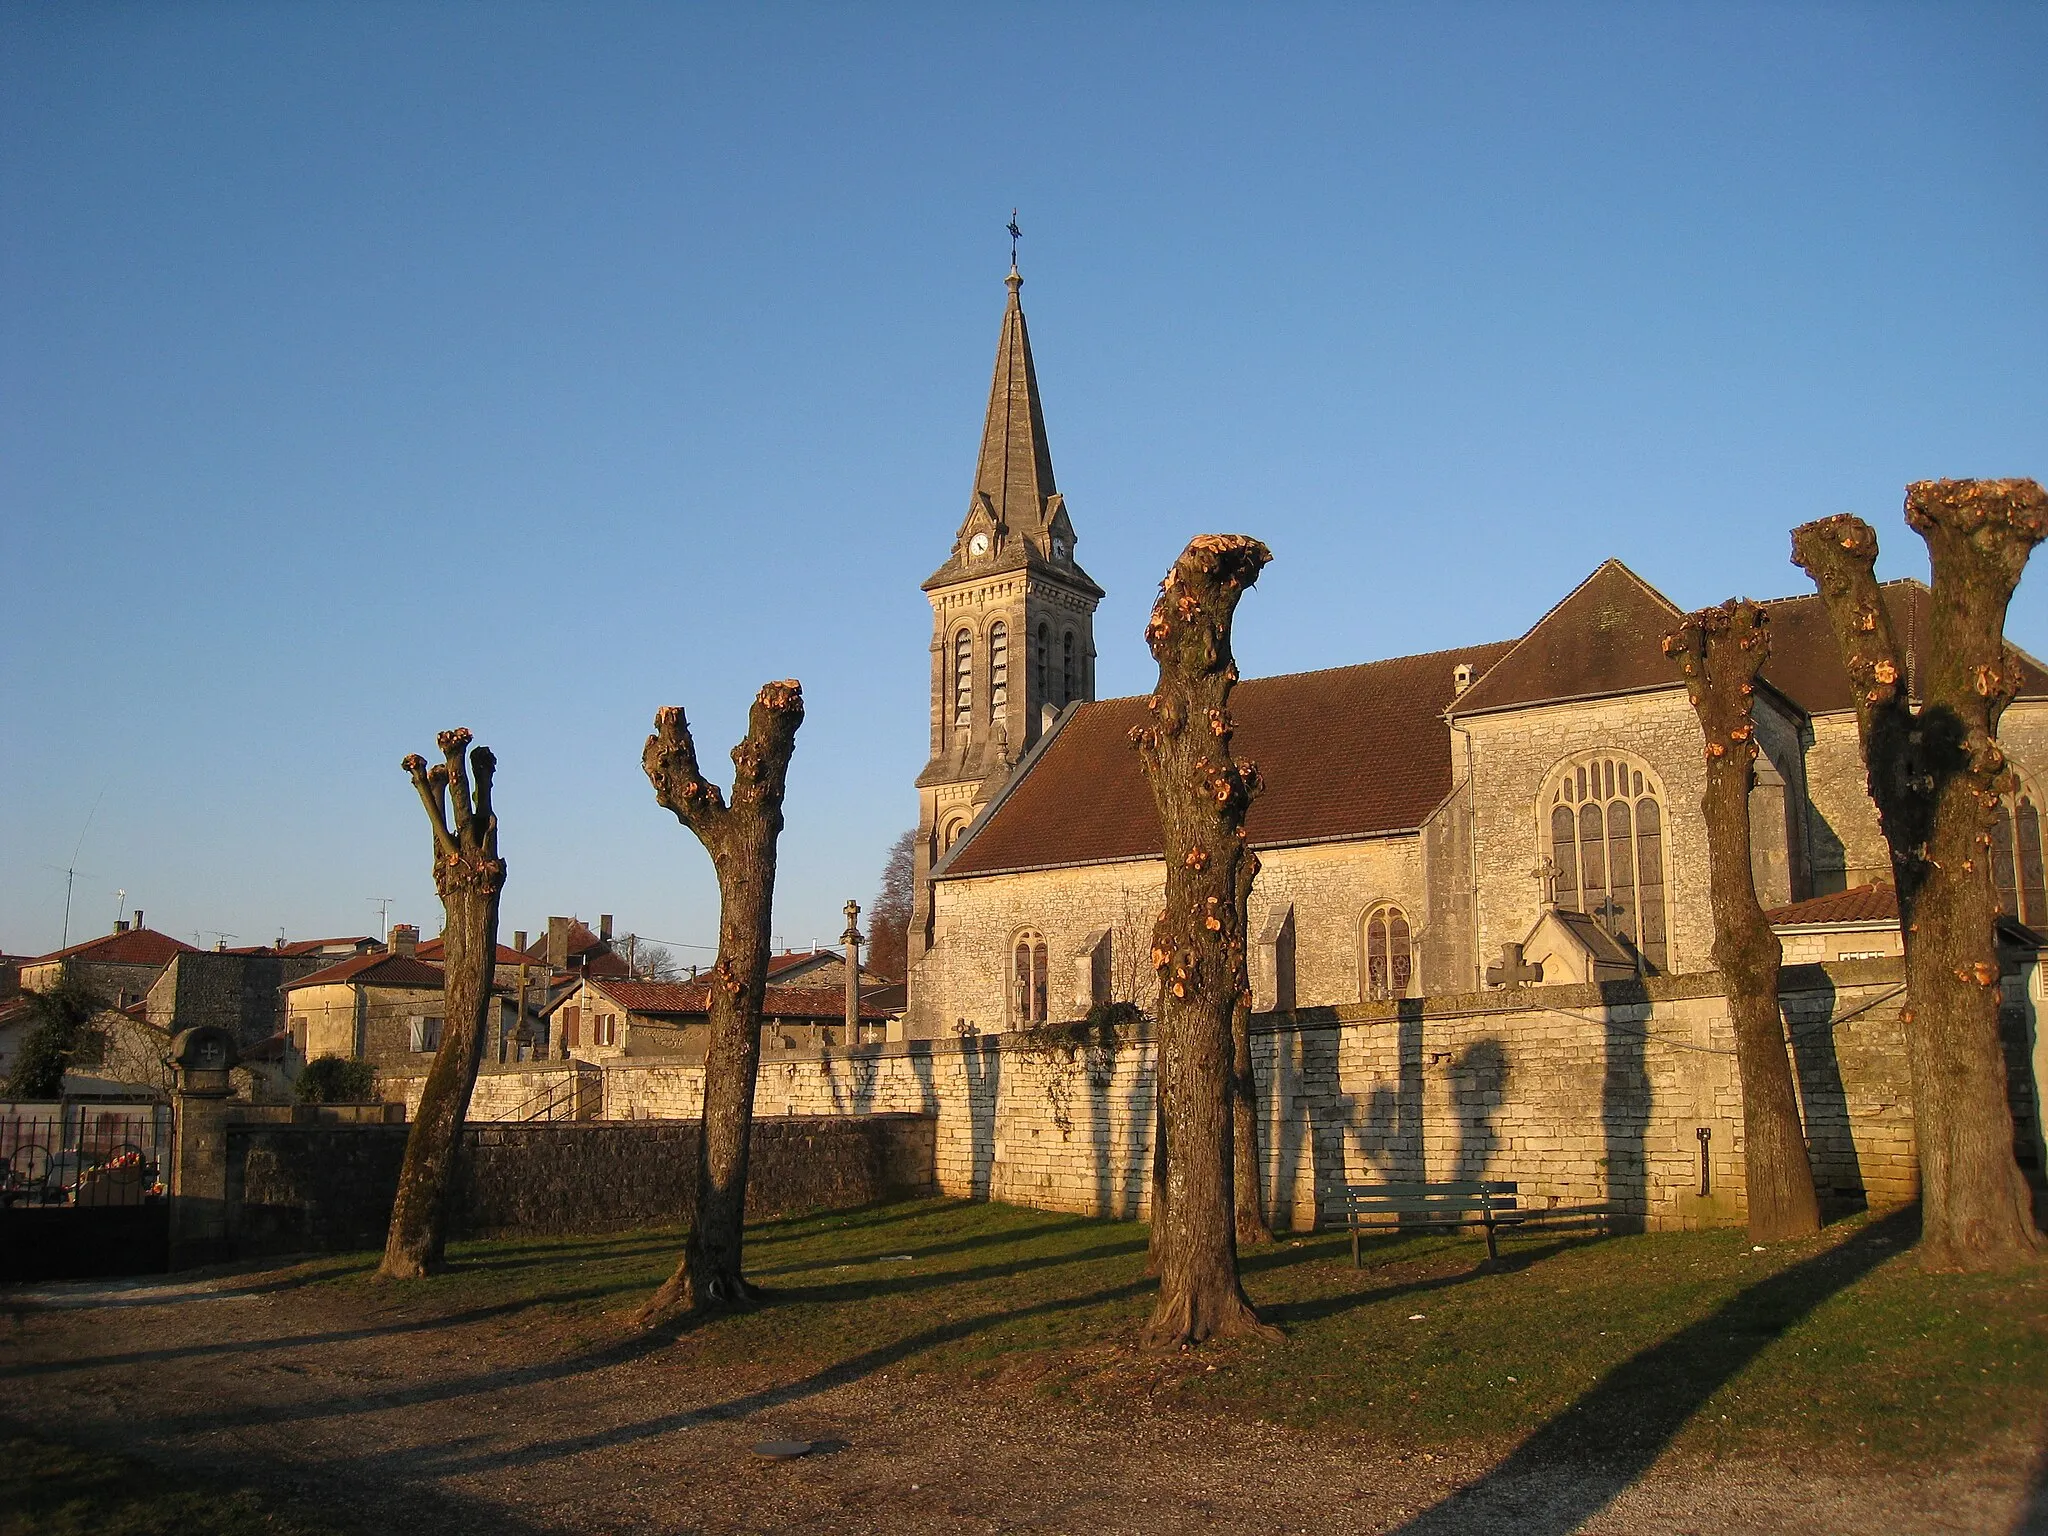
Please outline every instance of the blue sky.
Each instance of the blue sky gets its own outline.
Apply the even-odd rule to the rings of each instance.
[[[1889,575],[1925,568],[1897,509],[1911,478],[2048,472],[2048,282],[2048,9],[1935,6],[806,6],[16,3],[0,6],[0,690],[0,949],[53,948],[77,845],[72,938],[107,928],[119,887],[164,930],[248,941],[374,929],[378,910],[437,929],[424,823],[397,761],[458,722],[499,751],[507,930],[570,911],[673,941],[710,943],[717,899],[703,852],[652,800],[637,760],[655,706],[682,703],[720,766],[761,681],[799,676],[810,704],[793,772],[776,928],[792,944],[836,936],[845,897],[869,901],[925,751],[929,611],[919,591],[964,512],[1000,312],[1010,207],[1022,209],[1027,302],[1057,470],[1087,567],[1108,590],[1096,631],[1105,694],[1149,685],[1139,634],[1153,585],[1188,535],[1227,528],[1260,535],[1277,554],[1237,628],[1247,674],[1298,670],[1517,634],[1605,556],[1618,555],[1684,605],[1803,590],[1785,533],[1807,517],[1854,509],[1878,524]],[[2012,637],[2048,654],[2048,570],[2015,600]]]

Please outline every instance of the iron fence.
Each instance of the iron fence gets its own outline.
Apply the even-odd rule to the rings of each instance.
[[[172,1112],[168,1104],[70,1102],[0,1104],[0,1206],[97,1208],[142,1205],[162,1200],[168,1183]]]

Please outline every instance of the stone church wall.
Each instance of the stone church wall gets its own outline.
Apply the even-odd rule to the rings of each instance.
[[[1533,1206],[1605,1205],[1655,1228],[1740,1221],[1742,1130],[1731,1026],[1713,974],[1596,987],[1550,987],[1299,1010],[1255,1019],[1267,1204],[1277,1223],[1301,1229],[1332,1218],[1342,1185],[1373,1180],[1513,1178]],[[1154,1048],[1142,1032],[1112,1045],[1049,1045],[1042,1036],[969,1035],[804,1053],[762,1063],[755,1112],[762,1121],[900,1113],[932,1116],[936,1186],[947,1194],[1128,1219],[1147,1214],[1152,1126]],[[1917,1190],[1911,1102],[1898,1013],[1903,997],[1901,962],[1897,958],[1787,968],[1785,1002],[1818,1183],[1833,1208],[1902,1203]],[[702,1111],[701,1067],[627,1059],[605,1065],[593,1116],[607,1120],[692,1119]],[[2015,1109],[2025,1137],[2039,1140],[2025,1050],[2015,1056]],[[2032,1002],[2010,1022],[2015,1038],[2033,1038]],[[1706,1128],[1707,1194],[1700,1195],[1701,1128]]]
[[[937,929],[934,947],[916,963],[912,990],[916,1011],[908,1022],[913,1037],[946,1037],[966,1026],[984,1034],[1014,1027],[1008,962],[1018,935],[1027,930],[1042,934],[1048,944],[1050,1013],[1055,1018],[1083,1015],[1090,999],[1082,958],[1095,936],[1109,932],[1109,998],[1149,1005],[1154,983],[1149,957],[1150,932],[1163,895],[1163,866],[1156,858],[936,883]],[[1261,851],[1262,869],[1250,903],[1249,933],[1255,941],[1275,912],[1293,906],[1292,978],[1262,977],[1265,996],[1288,984],[1298,1005],[1332,1005],[1360,1000],[1360,926],[1369,909],[1380,902],[1398,903],[1418,929],[1427,915],[1421,837],[1409,834]],[[1417,986],[1434,984],[1425,971]]]
[[[1505,943],[1521,943],[1539,914],[1544,889],[1537,871],[1548,851],[1536,803],[1548,773],[1566,758],[1603,749],[1630,754],[1654,768],[1664,785],[1664,840],[1670,972],[1676,974],[1709,966],[1712,940],[1704,830],[1698,809],[1704,789],[1702,741],[1697,720],[1683,692],[1675,691],[1469,717],[1459,722],[1473,744],[1474,860],[1478,873],[1478,949],[1483,963],[1492,963]]]

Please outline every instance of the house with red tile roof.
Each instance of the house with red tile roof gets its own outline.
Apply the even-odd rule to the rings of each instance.
[[[708,1033],[711,984],[705,980],[665,983],[586,975],[548,1005],[554,1033],[570,1058],[598,1063],[623,1057],[666,1057],[701,1063]],[[894,1014],[892,988],[886,982],[866,990],[860,1000],[856,1039],[847,1040],[843,987],[770,984],[765,988],[762,1030],[763,1061],[782,1053],[880,1040]]]
[[[1700,728],[1661,641],[1684,617],[1678,605],[1619,560],[1606,560],[1520,636],[1478,636],[1468,647],[1241,682],[1232,696],[1235,755],[1257,763],[1264,785],[1245,827],[1263,862],[1249,912],[1256,1005],[1263,1010],[1478,991],[1491,983],[1709,971],[1712,967]],[[1164,881],[1156,813],[1128,734],[1146,716],[1144,698],[1095,699],[1092,616],[1103,591],[1073,562],[1076,528],[1055,480],[1014,271],[974,486],[948,558],[923,585],[932,609],[930,755],[917,780],[920,811],[906,1032],[913,1037],[1009,1030],[1152,994],[1149,937]],[[1760,755],[1750,800],[1754,867],[1764,905],[1779,908],[1889,878],[1889,859],[1865,785],[1849,683],[1816,595],[1767,602],[1773,648],[1754,704]],[[2001,808],[1990,857],[2000,904],[2015,921],[2048,928],[2041,815],[2048,783],[2048,669],[2022,656],[2022,685],[2000,728],[2021,785]],[[1916,686],[1933,621],[1929,588],[1905,579],[1884,584],[1883,598]]]

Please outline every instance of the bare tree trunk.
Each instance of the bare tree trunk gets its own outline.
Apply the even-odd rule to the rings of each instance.
[[[1234,1160],[1235,1238],[1239,1246],[1271,1242],[1274,1238],[1264,1210],[1258,1124],[1257,1086],[1249,1032],[1252,998],[1249,970],[1249,933],[1237,948],[1231,1027],[1233,1058],[1231,1088]],[[1250,895],[1261,866],[1257,854],[1247,847],[1240,862],[1236,885],[1240,927],[1248,925]]]
[[[1237,893],[1245,812],[1256,789],[1256,771],[1232,759],[1228,697],[1237,675],[1230,648],[1230,622],[1240,596],[1271,558],[1265,546],[1245,536],[1205,535],[1192,540],[1164,581],[1145,634],[1161,673],[1149,705],[1151,721],[1132,730],[1160,817],[1166,874],[1164,910],[1155,928],[1151,957],[1161,980],[1157,1077],[1166,1137],[1167,1195],[1159,1254],[1160,1298],[1145,1333],[1155,1346],[1190,1346],[1216,1335],[1280,1336],[1260,1321],[1239,1283],[1234,1230],[1231,1016],[1246,936]]]
[[[662,708],[643,753],[643,765],[659,802],[697,835],[712,859],[722,897],[718,957],[712,970],[696,1201],[692,1224],[678,1268],[635,1317],[642,1327],[658,1327],[684,1311],[749,1303],[760,1295],[741,1273],[744,1209],[777,853],[788,767],[804,712],[800,684],[784,680],[763,686],[752,707],[747,735],[731,754],[735,767],[731,805],[701,773],[687,721],[681,708]]]
[[[2039,1256],[2042,1244],[2017,1158],[1998,1025],[2000,994],[1990,850],[2001,795],[2013,793],[2017,781],[1996,739],[1997,722],[2020,685],[2019,663],[2002,638],[2006,610],[2031,550],[2048,532],[2048,496],[2030,480],[1917,482],[1906,491],[1906,520],[1928,544],[1932,577],[1931,624],[1913,707],[1905,666],[1875,577],[1876,535],[1864,521],[1846,514],[1803,525],[1793,533],[1794,558],[1816,581],[1853,687],[1869,786],[1890,851],[1904,935],[1909,1006],[1903,1015],[1911,1070],[1922,1199],[1921,1264],[1930,1269],[1987,1269]]]
[[[491,796],[496,760],[488,748],[469,749],[471,732],[457,728],[436,737],[445,761],[430,768],[417,753],[402,761],[429,815],[434,845],[434,879],[445,911],[443,1030],[408,1138],[379,1278],[419,1278],[442,1266],[463,1128],[488,1034],[500,901],[506,870],[497,848],[497,824]]]
[[[1748,1231],[1752,1241],[1769,1242],[1812,1235],[1820,1229],[1819,1211],[1784,1034],[1779,996],[1782,950],[1757,897],[1752,869],[1749,806],[1754,761],[1759,754],[1752,711],[1755,684],[1770,650],[1767,613],[1746,599],[1691,613],[1664,643],[1665,652],[1679,662],[1705,740],[1706,784],[1702,802],[1710,856],[1710,898],[1715,930],[1713,956],[1727,990],[1742,1090]]]

